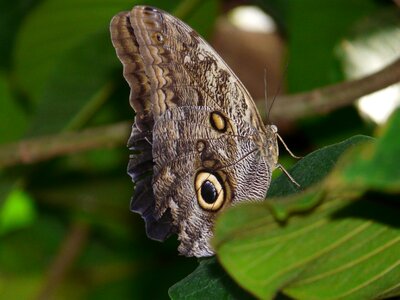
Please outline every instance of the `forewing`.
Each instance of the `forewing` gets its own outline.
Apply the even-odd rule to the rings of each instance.
[[[263,131],[264,126],[253,101],[246,89],[231,70],[210,45],[201,38],[194,30],[178,19],[163,11],[145,6],[135,6],[130,13],[130,22],[137,39],[140,54],[143,59],[145,71],[150,82],[151,90],[150,95],[153,108],[154,121],[168,109],[181,106],[205,106],[225,112],[229,117],[235,120],[240,119],[249,123],[253,127]]]

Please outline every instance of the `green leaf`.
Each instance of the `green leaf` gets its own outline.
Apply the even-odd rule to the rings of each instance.
[[[66,53],[59,62],[54,72],[50,74],[44,88],[44,93],[33,119],[29,134],[32,135],[40,135],[58,132],[63,129],[75,129],[81,127],[91,118],[96,108],[102,105],[107,98],[111,90],[110,80],[112,72],[119,65],[115,56],[115,52],[111,44],[108,32],[99,32],[101,33],[92,35],[83,41],[75,48]]]
[[[48,77],[53,72],[65,53],[81,44],[88,37],[101,31],[108,32],[109,23],[113,15],[123,10],[128,10],[136,3],[131,0],[125,0],[117,1],[109,0],[92,2],[92,0],[46,0],[41,3],[26,19],[18,35],[15,53],[15,59],[16,75],[24,90],[30,93],[37,102],[40,99]],[[99,54],[104,49],[97,49]]]
[[[363,199],[337,211],[330,215],[331,220],[319,230],[318,239],[313,239],[313,243],[321,243],[316,247],[312,245],[314,253],[310,255],[312,261],[297,279],[284,290],[288,295],[302,299],[325,299],[334,297],[346,299],[354,299],[379,298],[383,294],[395,289],[399,285],[400,271],[400,263],[398,253],[400,253],[400,223],[398,217],[398,211],[380,204],[379,198]],[[326,247],[324,244],[326,240],[329,240]],[[330,227],[329,231],[323,227]],[[309,238],[312,239],[312,232]]]
[[[344,142],[321,149],[307,156],[297,164],[291,174],[298,174],[303,181],[304,188],[326,178],[322,183],[297,194],[293,194],[290,190],[282,194],[289,195],[282,198],[274,198],[261,203],[238,205],[224,213],[217,221],[213,244],[222,265],[239,284],[259,298],[271,299],[279,292],[298,299],[355,299],[376,298],[386,295],[394,296],[399,294],[400,262],[398,254],[400,250],[400,221],[398,217],[399,207],[389,205],[395,199],[379,194],[366,194],[360,198],[365,187],[359,189],[350,182],[341,189],[329,190],[335,177],[326,176],[339,158],[340,153],[354,145],[359,144],[354,150],[350,149],[349,153],[361,149],[365,151],[372,148],[394,150],[384,152],[390,160],[390,153],[396,153],[397,142],[390,142],[399,126],[396,115],[384,131],[382,137],[375,143],[364,143],[370,139],[363,137],[355,137]],[[353,155],[351,160],[346,160],[347,152],[340,164],[351,167],[359,164],[357,157],[364,161],[363,157]],[[365,161],[371,162],[371,170],[378,171],[373,159]],[[349,202],[356,197],[349,194],[348,189],[355,193],[360,200]],[[309,171],[321,175],[319,179],[308,175]],[[285,189],[284,182],[275,182],[280,188]],[[342,169],[335,168],[334,175]],[[388,174],[398,176],[389,170]],[[323,198],[331,200],[322,202]]]
[[[227,274],[218,263],[215,258],[208,258],[206,259],[201,259],[198,267],[192,273],[182,280],[171,287],[168,292],[171,299],[250,299],[254,298],[238,287],[237,285]]]
[[[349,186],[356,186],[360,188],[382,191],[387,191],[392,193],[400,191],[400,164],[399,160],[400,146],[399,130],[400,128],[400,108],[392,116],[384,127],[380,129],[379,133],[380,137],[377,142],[366,147],[358,148],[349,154],[338,167],[339,179],[343,184]]]
[[[336,201],[327,202],[320,206],[311,215],[291,217],[284,227],[276,222],[264,204],[239,206],[224,214],[217,224],[215,246],[220,261],[233,278],[257,297],[271,299],[279,290],[298,299],[327,299],[340,296],[346,299],[376,298],[380,294],[396,287],[400,273],[400,262],[396,253],[400,253],[400,234],[398,214],[389,207],[383,207],[371,201],[358,201],[348,207],[343,198]],[[392,225],[372,221],[375,214],[386,216],[384,221]],[[224,222],[224,230],[220,231],[218,227]],[[230,224],[234,229],[228,230]],[[239,217],[246,214],[246,218]]]
[[[332,169],[335,165],[340,155],[342,155],[344,151],[358,144],[374,141],[371,137],[359,135],[358,136],[354,136],[342,142],[321,148],[309,154],[298,162],[289,172],[294,179],[301,185],[301,191],[308,187],[321,181]],[[267,197],[280,197],[299,192],[299,190],[288,178],[284,173],[272,182],[270,188],[269,188]]]
[[[18,188],[14,188],[10,193],[0,208],[0,234],[3,234],[12,230],[28,226],[35,220],[36,214],[33,204],[33,200],[27,193],[22,190]]]
[[[285,220],[291,213],[297,213],[309,210],[320,202],[324,195],[324,191],[321,187],[316,185],[322,182],[335,166],[339,158],[345,151],[358,145],[362,145],[366,143],[372,143],[373,138],[366,136],[358,135],[350,138],[342,142],[321,148],[311,153],[301,160],[289,171],[291,175],[301,185],[300,189],[293,184],[284,173],[276,179],[272,181],[270,188],[267,195],[267,202],[276,218],[281,221]],[[297,194],[301,191],[301,197]],[[312,188],[308,187],[315,186]]]

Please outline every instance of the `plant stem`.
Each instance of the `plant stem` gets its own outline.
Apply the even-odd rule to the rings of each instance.
[[[124,122],[111,125],[88,129],[77,132],[64,132],[60,134],[38,137],[4,145],[0,147],[0,168],[14,165],[34,163],[50,159],[54,157],[75,153],[87,150],[108,147],[115,147],[125,144],[128,137],[131,125],[128,122]]]
[[[400,81],[400,59],[399,59],[377,72],[359,79],[344,82],[312,90],[308,92],[291,95],[287,95],[279,96],[274,103],[278,104],[271,110],[271,119],[275,121],[292,121],[312,115],[319,115],[328,113],[342,107],[352,104],[359,98],[387,87]]]

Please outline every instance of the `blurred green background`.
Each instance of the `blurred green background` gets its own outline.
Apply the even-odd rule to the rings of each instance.
[[[111,44],[108,25],[113,15],[139,4],[149,4],[177,14],[208,39],[214,37],[217,19],[236,6],[244,4],[256,5],[274,17],[278,27],[278,34],[284,46],[284,62],[280,62],[285,89],[289,93],[304,91],[347,79],[346,66],[352,62],[343,45],[356,39],[371,48],[371,35],[399,25],[398,9],[393,1],[375,0],[321,0],[195,1],[151,1],[141,2],[130,0],[0,0],[0,166],[4,165],[6,145],[23,139],[67,133],[93,127],[111,125],[123,121],[133,122],[134,114],[128,103],[129,89],[122,76],[122,67]],[[124,144],[130,132],[121,130],[121,140],[93,150],[65,155],[31,164],[21,164],[0,168],[0,299],[7,299],[165,299],[169,287],[190,273],[198,264],[196,259],[179,256],[176,249],[178,244],[175,238],[159,244],[146,238],[142,219],[128,210],[133,187],[126,170],[129,153]],[[322,116],[299,120],[284,134],[286,143],[298,154],[305,154],[324,145],[339,141],[354,134],[371,134],[375,126],[373,122],[362,119],[354,107],[347,107]],[[283,165],[290,165],[290,159],[282,156]],[[253,78],[262,84],[262,78]]]

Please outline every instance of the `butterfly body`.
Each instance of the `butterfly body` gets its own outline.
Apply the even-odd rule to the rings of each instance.
[[[136,6],[129,12],[123,12],[114,17],[111,24],[112,41],[118,55],[124,66],[124,75],[131,87],[130,103],[136,112],[136,116],[128,146],[139,153],[131,156],[128,172],[137,186],[131,204],[131,209],[140,213],[145,220],[148,237],[158,240],[163,240],[173,233],[177,233],[180,241],[179,251],[184,255],[201,257],[214,254],[210,243],[214,221],[219,212],[228,206],[243,201],[264,199],[271,180],[271,174],[277,163],[278,151],[275,127],[263,124],[252,99],[247,91],[235,75],[212,48],[194,31],[186,24],[163,11],[145,6]]]

